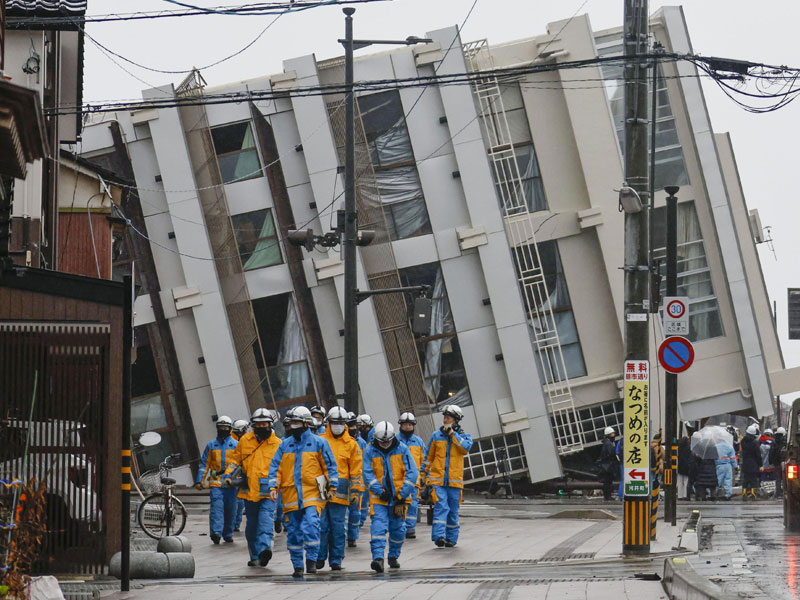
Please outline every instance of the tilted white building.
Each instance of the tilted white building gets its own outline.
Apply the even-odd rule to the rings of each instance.
[[[562,474],[561,459],[599,442],[604,427],[622,422],[623,304],[623,224],[616,191],[623,181],[621,65],[607,64],[537,73],[504,80],[485,78],[475,85],[370,90],[357,95],[356,139],[360,228],[377,230],[376,242],[360,250],[360,289],[426,284],[433,288],[433,324],[430,336],[415,339],[409,325],[408,301],[396,296],[375,297],[359,306],[359,365],[362,408],[379,421],[413,409],[425,436],[434,428],[436,408],[455,401],[466,412],[464,426],[478,440],[468,458],[467,477],[476,482],[494,476],[500,463],[539,482]],[[266,89],[281,94],[275,100],[118,112],[112,117],[121,129],[134,170],[146,229],[132,234],[149,240],[160,286],[160,310],[152,311],[152,295],[138,298],[136,320],[141,332],[162,312],[171,329],[195,432],[200,440],[213,436],[213,415],[243,418],[255,407],[326,403],[343,390],[343,268],[338,248],[309,252],[284,244],[285,230],[311,228],[320,235],[335,227],[343,193],[344,108],[342,96],[292,95],[293,88],[343,82],[343,58],[320,61],[311,55],[285,60],[283,73],[210,89],[195,75],[180,85],[144,91],[145,99]],[[773,395],[800,388],[784,368],[754,241],[756,216],[747,211],[729,136],[713,133],[700,84],[690,63],[665,61],[657,97],[654,256],[664,258],[664,185],[679,185],[679,292],[690,297],[690,336],[696,348],[696,364],[679,379],[680,415],[689,420],[724,413],[771,414]],[[546,34],[496,45],[459,39],[456,27],[430,32],[431,43],[356,58],[355,80],[379,80],[588,59],[622,53],[621,30],[594,32],[586,16],[549,25]],[[135,429],[156,428],[176,436],[185,426],[170,416],[176,407],[143,391],[135,398]],[[669,51],[688,52],[691,47],[681,8],[665,8],[652,16],[652,33]],[[111,153],[110,118],[87,127],[83,140],[84,157],[102,161]],[[651,360],[663,336],[656,313],[652,317]],[[653,394],[652,428],[660,428],[663,403]]]

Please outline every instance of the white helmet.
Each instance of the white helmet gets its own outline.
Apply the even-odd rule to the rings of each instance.
[[[344,408],[339,406],[335,406],[328,411],[327,420],[331,423],[336,422],[343,423],[347,422],[348,418],[348,413]]]
[[[291,409],[287,412],[287,416],[290,421],[295,420],[303,421],[305,423],[311,425],[313,421],[313,418],[309,409],[304,406],[296,406]]]
[[[616,433],[613,427],[609,426],[604,429],[604,436],[613,435],[611,434],[616,435]]]
[[[457,421],[460,421],[464,416],[463,412],[459,406],[455,405],[446,405],[443,410],[442,413],[453,418]]]
[[[756,424],[752,424],[746,428],[746,433],[752,435],[756,435],[758,431]]]
[[[784,427],[778,427],[775,433],[777,434],[784,435],[786,434],[786,431]]]
[[[395,438],[395,433],[392,424],[387,421],[382,421],[375,426],[374,437],[376,441],[385,443],[390,442]]]
[[[772,436],[773,434],[773,430],[770,428],[766,428],[763,433],[766,435]]]
[[[232,428],[233,424],[233,420],[226,416],[221,416],[217,419],[216,423],[216,427],[220,427],[220,426]]]
[[[257,408],[253,413],[251,417],[251,423],[258,423],[262,422],[273,423],[274,419],[272,413],[268,409],[264,408]]]
[[[359,427],[365,426],[364,427],[373,425],[373,421],[370,415],[366,414],[362,414],[357,416],[356,422]]]
[[[324,407],[318,405],[316,406],[315,406],[310,409],[310,413],[313,415],[320,415],[324,417],[326,413]]]
[[[245,430],[248,426],[248,422],[246,420],[240,419],[233,422],[233,429],[236,431],[241,431]]]
[[[416,425],[417,421],[415,415],[410,412],[405,412],[400,415],[398,422],[399,424],[410,423]]]

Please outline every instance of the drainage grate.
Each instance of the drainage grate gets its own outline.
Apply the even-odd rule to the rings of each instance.
[[[573,560],[584,560],[594,558],[596,552],[589,552],[585,553],[575,553],[556,556],[545,556],[540,559],[520,559],[497,561],[459,562],[452,565],[455,567],[463,567],[467,568],[474,567],[511,566],[524,565],[528,566],[542,564],[548,564]]]

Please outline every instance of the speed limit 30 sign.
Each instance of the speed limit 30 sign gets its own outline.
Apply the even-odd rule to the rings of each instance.
[[[665,297],[664,301],[663,322],[663,331],[665,336],[687,336],[689,333],[689,301],[688,297],[683,296],[681,297]]]

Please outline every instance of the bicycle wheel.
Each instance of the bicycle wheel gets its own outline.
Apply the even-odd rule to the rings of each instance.
[[[179,535],[185,527],[187,519],[187,513],[185,507],[181,501],[173,496],[171,505],[168,510],[165,504],[167,495],[163,493],[157,493],[149,496],[142,502],[137,512],[137,522],[146,535],[154,539],[160,539],[166,535],[168,523],[170,535]]]

